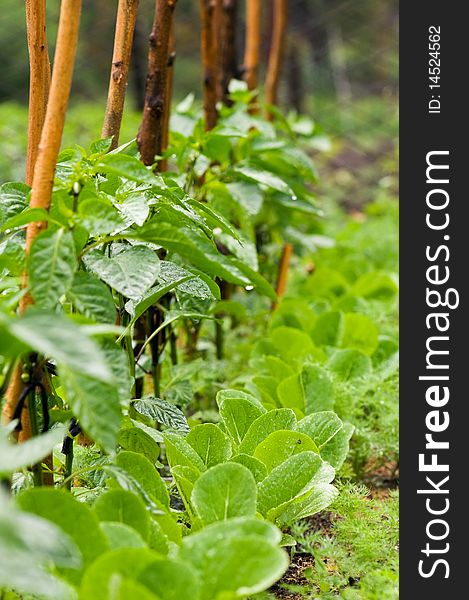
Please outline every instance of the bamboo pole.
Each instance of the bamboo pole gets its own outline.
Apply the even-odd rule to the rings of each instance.
[[[53,71],[44,123],[40,139],[31,190],[30,207],[49,210],[53,185],[56,161],[59,151],[70,90],[77,44],[81,7],[81,0],[62,0],[57,38]],[[6,393],[6,400],[3,408],[2,415],[5,422],[11,421],[18,401],[19,396],[24,387],[21,377],[23,368],[19,364],[14,372]],[[34,238],[47,227],[47,222],[34,222],[27,225],[25,252],[28,256]],[[22,429],[20,440],[29,438],[31,434],[29,421],[27,417],[27,410],[23,410]],[[31,294],[25,294],[21,300],[19,309],[22,314],[33,301]],[[27,287],[27,275],[23,275],[22,286]]]
[[[261,36],[261,0],[247,0],[246,7],[246,39],[244,61],[244,78],[248,86],[249,91],[255,89],[258,84],[258,73],[260,52]]]
[[[119,0],[117,15],[112,62],[107,102],[102,131],[102,138],[113,137],[111,149],[118,147],[120,129],[124,107],[133,39],[139,0]]]
[[[217,83],[216,79],[217,65],[217,40],[215,22],[215,14],[217,6],[217,0],[199,0],[200,4],[201,28],[201,56],[204,70],[203,87],[203,98],[206,130],[211,130],[216,124],[218,116],[217,107]]]
[[[265,99],[267,104],[273,105],[277,104],[278,92],[278,87],[284,51],[286,27],[287,23],[287,0],[274,0],[273,28],[272,35],[272,41],[268,61],[265,88]],[[271,116],[268,112],[268,117]]]
[[[155,7],[155,15],[152,29],[149,40],[148,69],[144,107],[141,125],[138,133],[137,140],[142,162],[146,165],[153,165],[156,155],[161,155],[163,148],[163,134],[165,118],[165,111],[168,110],[167,99],[168,52],[173,13],[177,0],[156,0]]]
[[[31,186],[33,177],[34,167],[37,157],[40,138],[45,117],[50,81],[50,67],[46,29],[46,0],[26,0],[26,24],[30,74],[29,91],[28,134],[28,142],[26,164],[26,183]]]

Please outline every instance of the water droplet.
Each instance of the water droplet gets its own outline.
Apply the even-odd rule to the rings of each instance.
[[[246,287],[245,285],[245,290],[248,291],[250,291],[254,289],[254,286],[252,285],[247,285]]]

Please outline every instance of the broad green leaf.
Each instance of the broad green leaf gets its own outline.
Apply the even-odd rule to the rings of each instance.
[[[150,519],[150,531],[149,535],[148,544],[151,549],[156,551],[160,554],[164,556],[168,555],[169,547],[168,542],[168,538],[164,532],[162,527],[156,519],[158,518],[163,519],[167,519],[171,520],[173,518],[169,515],[164,514],[154,518]],[[174,525],[177,531],[178,526],[173,520]]]
[[[113,549],[126,548],[144,548],[146,545],[142,537],[135,528],[128,525],[122,522],[112,521],[101,521],[100,527],[108,541],[109,547]]]
[[[354,427],[348,423],[344,424],[340,418],[333,412],[329,411],[317,412],[307,416],[298,423],[299,430],[311,437],[318,446],[322,458],[329,462],[337,471],[343,463],[348,453],[350,436],[353,434]]]
[[[75,247],[72,233],[62,228],[55,230],[46,230],[35,238],[31,246],[28,265],[29,281],[32,295],[41,309],[53,309],[62,295],[66,293],[71,286],[77,265],[75,254]]]
[[[154,421],[177,431],[187,433],[189,429],[186,418],[180,409],[167,401],[159,398],[149,396],[132,402],[131,406],[134,411]]]
[[[241,398],[227,398],[221,405],[219,410],[220,414],[221,422],[236,446],[240,444],[247,432],[251,424],[263,413],[255,404],[248,400]]]
[[[0,228],[0,232],[1,232],[24,226],[32,222],[45,221],[50,221],[49,213],[45,210],[40,208],[26,208],[20,213],[11,217],[5,221],[3,223]]]
[[[286,408],[270,410],[258,417],[250,426],[239,447],[239,452],[252,455],[258,445],[272,433],[279,430],[296,430],[296,417],[294,412],[290,409]]]
[[[331,409],[334,404],[335,392],[333,383],[326,370],[319,366],[309,363],[305,363],[300,373],[284,380],[277,386],[277,394],[279,399],[283,406],[299,409],[304,415],[323,410]]]
[[[265,413],[266,411],[262,404],[256,397],[249,393],[241,390],[231,389],[227,389],[217,392],[216,399],[217,405],[220,409],[225,400],[232,399],[241,399],[246,400],[257,407],[261,412],[261,413]]]
[[[274,329],[271,333],[271,339],[273,344],[277,350],[281,359],[288,363],[295,362],[302,359],[309,354],[313,354],[315,350],[315,346],[311,338],[305,333],[297,329],[283,326]]]
[[[117,456],[116,461],[116,465],[129,473],[142,487],[149,495],[159,501],[165,507],[169,510],[169,495],[165,484],[161,477],[152,463],[144,456],[134,452],[122,451]]]
[[[130,373],[130,369],[128,357],[124,349],[111,339],[106,338],[101,341],[101,348],[105,355],[107,363],[111,369],[114,385],[116,387],[120,400],[123,405],[127,405],[131,397],[134,380]]]
[[[327,362],[327,367],[343,381],[353,380],[353,379],[366,377],[371,371],[372,367],[370,358],[358,350],[352,349],[345,349],[343,350],[337,350]]]
[[[254,216],[257,215],[262,207],[263,199],[263,195],[259,188],[256,184],[250,183],[246,181],[236,181],[238,182],[227,183],[226,187],[229,193],[234,200],[241,205],[248,215]]]
[[[120,430],[117,437],[117,443],[125,450],[141,454],[154,463],[158,460],[160,449],[158,444],[150,435],[140,428],[135,426],[136,427],[126,427]]]
[[[267,475],[267,468],[264,463],[250,455],[246,454],[239,454],[229,459],[233,462],[238,463],[244,466],[250,470],[254,477],[257,484],[264,479]]]
[[[319,346],[339,346],[342,340],[344,332],[344,315],[339,311],[328,311],[318,316],[311,334],[311,336],[315,344]]]
[[[65,428],[60,426],[40,435],[34,437],[20,444],[15,444],[8,442],[6,433],[2,425],[0,432],[0,475],[6,475],[39,462],[47,456],[52,450],[63,438],[65,434]]]
[[[333,486],[327,483],[322,483],[314,487],[309,495],[303,500],[299,502],[289,504],[282,512],[276,523],[281,527],[285,527],[291,525],[299,520],[313,515],[323,510],[329,506],[339,494],[338,490]]]
[[[225,462],[230,458],[232,452],[229,440],[221,430],[215,425],[211,423],[205,423],[196,426],[187,435],[186,440],[194,449],[203,461],[207,468],[211,467],[217,464]]]
[[[66,293],[76,308],[84,315],[98,322],[107,323],[114,323],[116,318],[116,308],[111,294],[107,286],[101,281],[90,273],[80,271],[75,274],[71,287]]]
[[[144,194],[141,192],[135,192],[125,196],[123,200],[120,204],[116,204],[116,206],[121,213],[125,221],[127,226],[135,224],[138,226],[142,226],[148,217],[149,211],[149,207]]]
[[[185,466],[200,472],[205,471],[206,469],[204,462],[197,453],[190,445],[183,436],[174,432],[166,431],[164,434],[164,439],[168,461],[171,467],[180,466]]]
[[[263,481],[258,486],[258,509],[265,517],[271,510],[300,499],[314,486],[314,476],[320,469],[323,462],[319,455],[311,451],[307,451],[292,456],[280,465],[273,469]]]
[[[108,584],[108,600],[127,600],[135,598],[139,600],[162,600],[152,593],[143,585],[130,578],[126,578],[115,572],[111,577]]]
[[[80,201],[78,208],[78,215],[82,224],[92,236],[109,234],[125,227],[125,223],[120,214],[110,202],[93,195],[92,196]]]
[[[244,598],[268,588],[283,575],[289,563],[285,553],[261,535],[256,535],[256,521],[247,519],[242,534],[234,519],[223,523],[223,528],[215,527],[221,523],[207,527],[199,533],[185,537],[180,557],[191,564],[199,574],[202,584],[200,600],[219,600],[230,598]]]
[[[394,278],[389,274],[382,271],[372,271],[361,275],[353,285],[351,291],[352,293],[365,298],[372,299],[380,298],[385,299],[392,298],[398,292],[398,287]]]
[[[256,513],[256,503],[257,491],[255,479],[250,471],[240,464],[232,463],[223,463],[215,466],[204,472],[196,482],[192,494],[191,501],[203,523],[207,525],[214,522],[242,516],[254,517]]]
[[[140,572],[149,564],[160,557],[158,554],[146,548],[122,548],[107,552],[101,556],[89,567],[85,573],[81,584],[79,596],[81,600],[114,600],[114,596],[110,594],[110,584],[113,576],[120,575],[131,580],[135,580]]]
[[[345,317],[344,331],[341,346],[347,348],[353,348],[361,351],[368,356],[371,356],[378,346],[378,329],[374,322],[368,317],[364,315],[353,313],[347,313]]]
[[[30,189],[26,184],[17,182],[10,182],[4,183],[0,186],[0,223],[2,224],[12,217],[22,212],[27,206],[27,199]]]
[[[250,166],[237,166],[233,171],[236,175],[241,175],[243,179],[247,179],[249,181],[254,181],[274,190],[290,196],[296,196],[287,183],[279,177],[268,171],[266,171]]]
[[[150,221],[136,234],[139,239],[159,244],[171,252],[179,255],[206,273],[219,277],[233,283],[241,285],[247,285],[251,282],[233,263],[228,256],[224,256],[217,251],[216,247],[203,233],[193,229],[183,228],[171,223],[158,221],[156,222]]]
[[[142,162],[135,157],[127,154],[107,154],[96,164],[95,168],[97,173],[107,173],[124,177],[142,183],[149,183],[155,185],[162,185],[162,180],[154,175],[151,169],[144,166]]]
[[[2,493],[0,499],[0,590],[13,589],[20,594],[28,594],[38,595],[42,598],[50,598],[56,600],[72,600],[76,597],[71,587],[48,572],[51,563],[58,567],[66,567],[79,569],[81,565],[81,556],[77,547],[70,538],[58,527],[48,520],[17,510],[13,506]]]
[[[77,373],[66,367],[60,367],[60,374],[61,381],[65,394],[65,399],[70,405],[74,414],[79,420],[82,427],[96,443],[101,445],[108,451],[114,451],[117,436],[121,423],[121,411],[118,391],[111,385],[84,375]]]
[[[85,333],[83,328],[77,325],[63,315],[29,310],[23,317],[6,322],[8,332],[32,349],[48,357],[54,358],[61,367],[65,367],[70,370],[103,381],[112,381],[112,376],[102,351],[94,341]]]
[[[77,501],[67,492],[51,488],[31,488],[17,496],[16,502],[20,508],[52,522],[67,534],[73,541],[81,552],[83,563],[83,569],[92,563],[97,557],[108,549],[108,542],[99,527],[98,519],[88,506]],[[75,583],[79,581],[81,570],[67,571],[68,577]]]
[[[200,592],[201,582],[198,574],[189,563],[178,560],[161,558],[147,565],[138,575],[138,581],[143,584],[157,596],[166,600],[198,600],[200,597]]]
[[[104,493],[98,498],[94,504],[93,509],[100,521],[107,521],[123,523],[134,529],[141,535],[144,540],[148,539],[150,526],[149,517],[144,502],[135,494],[129,491],[116,489]]]
[[[155,252],[146,246],[140,245],[127,247],[123,250],[110,258],[105,255],[99,250],[93,250],[84,255],[83,259],[86,267],[111,287],[126,297],[132,299],[139,299],[154,283],[160,269],[160,262]]]
[[[174,478],[178,490],[187,512],[192,522],[196,519],[195,509],[192,504],[191,498],[194,485],[196,481],[200,476],[200,472],[186,465],[179,465],[171,468],[171,472]]]
[[[268,473],[294,455],[307,451],[319,453],[317,446],[309,436],[301,432],[289,431],[274,431],[257,446],[254,452],[253,456],[261,461],[267,466]]]

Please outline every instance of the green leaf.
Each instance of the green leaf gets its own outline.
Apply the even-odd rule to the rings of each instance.
[[[83,257],[86,267],[113,288],[129,299],[139,299],[153,284],[160,270],[160,262],[155,252],[146,246],[138,245],[127,247],[110,259],[98,250],[92,250]]]
[[[243,179],[247,179],[249,181],[254,181],[263,185],[269,188],[290,196],[295,196],[293,191],[286,182],[269,171],[265,171],[251,166],[237,166],[233,171],[236,175],[241,175]]]
[[[277,394],[279,399],[283,406],[299,409],[303,413],[308,414],[322,410],[327,410],[332,408],[334,404],[335,393],[333,383],[326,370],[317,365],[305,362],[300,373],[284,380],[277,386]]]
[[[68,296],[74,305],[76,309],[86,316],[100,323],[114,323],[116,318],[116,310],[112,296],[107,286],[101,281],[90,273],[80,271],[75,274],[71,287],[67,293]]]
[[[186,440],[194,449],[203,461],[207,468],[211,467],[217,464],[225,462],[230,458],[232,452],[229,440],[221,430],[215,425],[211,423],[205,423],[196,426],[187,435]]]
[[[255,216],[261,211],[263,200],[263,195],[256,184],[250,183],[246,181],[236,181],[238,182],[227,183],[226,188],[231,196],[246,212],[249,216]]]
[[[146,457],[134,452],[122,451],[117,456],[116,461],[116,465],[129,473],[142,487],[151,497],[155,499],[163,506],[169,510],[169,495],[165,484],[161,477],[154,466]]]
[[[178,560],[161,558],[147,565],[138,575],[138,581],[143,584],[157,596],[166,600],[198,600],[200,597],[200,591],[201,583],[198,574],[189,563]]]
[[[1,225],[0,230],[2,232],[13,229],[18,228],[33,222],[46,221],[50,220],[49,214],[46,210],[38,208],[25,208],[22,212],[9,218]]]
[[[61,228],[56,230],[47,230],[35,238],[31,246],[28,265],[29,281],[31,292],[37,304],[44,309],[54,308],[62,295],[66,293],[71,286],[77,265],[75,254],[75,247],[72,233]]]
[[[9,333],[32,349],[39,353],[56,360],[60,367],[106,382],[112,380],[111,372],[106,362],[104,354],[97,344],[86,334],[84,328],[77,325],[63,315],[33,310],[29,309],[25,315],[18,319],[5,321]]]
[[[226,389],[218,391],[216,397],[217,406],[218,406],[220,410],[223,404],[226,400],[235,399],[240,399],[245,400],[254,405],[259,409],[261,413],[267,412],[260,401],[256,397],[249,393],[241,390],[233,389]]]
[[[119,176],[139,182],[139,183],[162,184],[162,180],[154,175],[151,169],[144,166],[136,157],[126,154],[107,154],[96,164],[95,169],[97,173],[106,173]]]
[[[144,195],[142,192],[136,192],[125,196],[122,202],[116,206],[121,213],[125,221],[127,226],[135,224],[138,226],[142,226],[148,217],[149,211],[149,207]]]
[[[372,366],[370,358],[358,350],[352,349],[337,350],[331,357],[326,366],[343,381],[354,380],[352,379],[363,378],[371,372]]]
[[[250,471],[240,464],[232,463],[223,463],[215,466],[204,472],[196,482],[192,494],[191,501],[203,523],[207,525],[214,522],[241,516],[254,517],[256,513],[256,505],[257,491],[255,479]]]
[[[0,225],[12,217],[22,212],[27,206],[27,199],[30,189],[25,183],[9,182],[1,185],[0,188]]]
[[[185,466],[200,472],[205,471],[206,469],[204,462],[193,448],[188,443],[185,438],[181,435],[174,432],[166,431],[164,435],[165,444],[168,461],[171,467],[180,466]]]
[[[327,311],[319,316],[311,333],[311,336],[315,344],[319,346],[339,346],[344,333],[344,315],[339,311]]]
[[[111,577],[108,586],[109,595],[107,596],[108,600],[127,600],[135,598],[139,600],[160,600],[160,598],[151,593],[145,586],[129,578],[126,578],[115,572]]]
[[[151,436],[139,427],[127,427],[120,430],[117,437],[117,443],[125,450],[126,450],[141,454],[154,463],[158,460],[160,450],[159,446]]]
[[[123,523],[134,529],[141,535],[144,540],[148,540],[150,524],[149,517],[144,503],[139,496],[129,491],[123,490],[112,490],[100,495],[94,504],[93,509],[100,521],[107,521]]]
[[[323,483],[315,486],[309,495],[302,501],[289,504],[282,512],[276,523],[281,527],[289,526],[301,519],[311,516],[320,512],[329,506],[339,494],[338,490],[333,486],[327,483]]]
[[[351,292],[359,296],[369,299],[388,299],[394,297],[398,291],[398,287],[396,281],[391,275],[382,271],[372,271],[364,274],[359,277],[352,287]]]
[[[83,578],[80,589],[80,600],[114,600],[115,596],[111,592],[112,581],[115,577],[120,575],[131,580],[135,580],[140,572],[148,565],[159,558],[158,554],[146,548],[122,548],[107,552],[101,556],[86,571]],[[142,598],[142,600],[149,600],[139,594],[136,598]],[[118,596],[119,600],[125,600],[125,596]]]
[[[55,445],[59,443],[63,438],[66,432],[64,427],[60,426],[40,435],[34,437],[20,444],[15,444],[8,442],[7,436],[2,425],[0,431],[0,475],[6,475],[40,462],[43,459],[51,452]]]
[[[240,453],[253,454],[257,446],[272,433],[279,430],[296,430],[296,417],[294,412],[290,409],[286,408],[272,410],[258,417],[250,426],[238,449]]]
[[[122,229],[126,226],[124,220],[114,206],[108,201],[102,199],[95,195],[90,195],[92,196],[80,201],[78,208],[78,215],[82,224],[92,236],[105,235]]]
[[[173,476],[179,493],[191,521],[194,522],[196,518],[195,510],[192,504],[191,498],[194,485],[200,475],[200,471],[186,465],[179,465],[171,468],[171,472]]]
[[[121,410],[118,392],[114,386],[75,372],[67,367],[61,366],[60,371],[61,382],[65,393],[65,399],[70,405],[74,414],[79,420],[82,427],[96,443],[102,445],[104,449],[110,452],[115,449],[116,439],[121,423]]]
[[[271,471],[268,475],[258,486],[258,510],[265,516],[272,520],[278,515],[268,515],[274,511],[272,510],[300,499],[315,485],[314,477],[321,467],[323,462],[319,455],[311,451],[307,451],[292,456]]]
[[[101,521],[100,527],[108,541],[109,547],[114,549],[125,548],[144,548],[146,545],[143,539],[136,529],[122,522],[112,521]]]
[[[268,588],[283,575],[288,565],[287,555],[272,543],[261,528],[265,523],[259,520],[248,519],[242,520],[235,519],[205,527],[201,532],[185,537],[179,557],[191,564],[199,574],[202,585],[200,600],[221,600],[225,598],[243,598],[264,590]]]
[[[236,446],[240,444],[247,432],[251,424],[263,413],[255,404],[250,401],[243,398],[227,398],[221,405],[219,409],[220,413],[221,422]]]
[[[77,547],[70,538],[58,527],[45,519],[17,510],[13,506],[2,493],[0,497],[0,553],[1,557],[0,566],[0,590],[12,589],[22,595],[30,594],[44,598],[50,598],[56,600],[70,600],[77,598],[71,587],[48,572],[51,563],[58,567],[66,567],[79,569],[81,565],[81,556]],[[4,597],[10,597],[5,590]]]
[[[267,475],[267,468],[263,462],[256,458],[247,454],[239,454],[229,459],[233,462],[238,463],[244,466],[250,470],[254,477],[257,484],[264,479]]]
[[[277,350],[281,359],[288,363],[296,362],[315,352],[315,346],[311,338],[304,332],[294,328],[281,326],[274,329],[271,333],[271,339],[273,344]]]
[[[138,400],[134,400],[131,404],[132,409],[138,413],[172,429],[186,433],[189,431],[187,420],[182,411],[172,404],[165,400],[150,396]]]
[[[53,523],[66,533],[73,541],[81,552],[83,563],[83,569],[77,569],[75,573],[67,571],[68,577],[75,583],[79,582],[79,577],[82,570],[92,563],[97,557],[108,549],[107,541],[99,526],[98,519],[88,506],[75,500],[69,493],[57,489],[47,488],[31,488],[17,496],[16,502],[22,510],[32,513]]]
[[[378,338],[379,334],[378,329],[374,322],[367,316],[355,313],[347,313],[345,317],[344,331],[341,346],[345,348],[353,348],[361,351],[368,356],[371,356],[378,346],[379,339]]]
[[[307,416],[298,423],[298,429],[313,439],[318,447],[322,458],[329,462],[337,471],[343,463],[348,453],[349,447],[349,441],[354,429],[350,424],[344,424],[340,418],[332,411],[325,411],[321,412],[317,412]]]
[[[267,466],[268,473],[294,455],[307,451],[319,453],[318,447],[309,436],[301,432],[287,431],[274,431],[265,438],[256,448],[254,452],[254,457],[260,460]]]

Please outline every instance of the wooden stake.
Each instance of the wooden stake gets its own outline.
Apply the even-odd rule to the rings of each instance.
[[[154,21],[149,40],[148,69],[144,108],[141,125],[138,133],[137,140],[142,162],[146,165],[152,165],[155,160],[155,155],[161,155],[163,148],[163,136],[165,117],[165,112],[167,108],[167,98],[168,51],[173,12],[176,4],[176,0],[156,0]]]
[[[293,249],[292,243],[286,242],[283,247],[280,261],[279,265],[277,283],[276,288],[276,292],[279,299],[283,297],[286,289],[289,267]],[[274,302],[271,309],[275,309],[278,303]]]
[[[34,168],[37,157],[40,138],[45,117],[50,81],[50,66],[46,30],[46,0],[26,0],[26,18],[27,40],[29,56],[30,81],[29,86],[28,138],[25,181],[30,187],[32,184]]]
[[[261,0],[247,0],[246,7],[246,39],[244,61],[244,70],[245,68],[244,78],[248,86],[249,91],[255,89],[258,84],[258,74],[260,50],[261,38]]]
[[[174,24],[173,22],[170,35],[168,61],[168,65],[166,93],[166,104],[164,113],[162,150],[164,151],[168,148],[169,140],[171,108],[173,91],[174,65],[176,57],[176,53]],[[159,171],[167,171],[167,159],[162,159],[159,164]]]
[[[139,0],[119,0],[116,23],[113,55],[107,102],[102,131],[102,138],[113,137],[111,149],[115,149],[118,145],[126,92],[133,39]]]
[[[229,84],[232,79],[239,77],[239,70],[237,54],[237,22],[238,4],[237,0],[219,0],[218,14],[216,33],[218,37],[218,47],[217,100],[227,105],[228,91]]]
[[[267,104],[277,105],[278,91],[278,87],[285,43],[285,37],[287,21],[287,0],[274,0],[274,7],[272,39],[268,62],[265,89],[265,99]],[[271,118],[270,112],[267,117]]]
[[[217,87],[216,82],[217,60],[217,39],[215,25],[215,11],[218,0],[199,0],[200,4],[201,26],[201,54],[204,72],[203,87],[205,123],[205,127],[207,131],[213,129],[217,122],[218,114],[216,106],[217,100]]]
[[[55,168],[60,146],[70,90],[77,44],[81,7],[81,0],[62,0],[56,46],[54,64],[47,107],[34,170],[30,203],[30,207],[49,210],[54,179]],[[6,400],[3,410],[3,418],[7,423],[12,419],[20,394],[24,386],[21,380],[22,368],[19,364],[14,373],[6,394]],[[47,222],[34,222],[27,225],[25,251],[27,256],[32,243],[36,236],[47,227]],[[20,441],[31,435],[27,409],[23,410],[22,425],[23,429],[20,436]],[[31,294],[25,294],[20,302],[19,310],[22,314],[33,301]],[[22,280],[22,286],[26,288],[28,283],[26,273]]]

